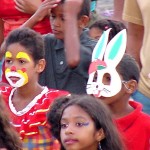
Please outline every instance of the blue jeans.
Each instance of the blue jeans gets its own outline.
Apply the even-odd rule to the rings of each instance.
[[[150,98],[148,97],[147,97],[137,90],[137,91],[132,94],[132,98],[136,101],[142,104],[143,106],[143,110],[142,111],[148,114],[150,114]]]

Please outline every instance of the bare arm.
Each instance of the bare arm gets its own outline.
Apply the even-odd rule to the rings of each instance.
[[[122,19],[122,13],[124,5],[124,0],[114,0],[114,12],[113,19],[123,22],[124,22]]]
[[[42,2],[37,11],[20,27],[27,27],[31,28],[39,22],[43,20],[49,13],[52,8],[56,7],[60,0],[44,0],[46,1]]]
[[[26,13],[30,14],[34,14],[42,2],[42,0],[14,0],[14,1],[16,4],[15,8],[20,11]]]
[[[77,18],[79,11],[80,11],[83,0],[77,0],[79,1],[73,0],[66,0],[64,8],[64,13],[65,21],[64,25],[65,29],[65,39],[66,57],[68,65],[72,68],[76,67],[79,64],[80,60],[80,43],[79,39],[78,22],[78,18]]]
[[[128,38],[127,49],[127,53],[131,54],[137,61],[139,64],[141,68],[140,53],[140,52],[143,41],[144,28],[143,26],[131,23],[128,23]]]

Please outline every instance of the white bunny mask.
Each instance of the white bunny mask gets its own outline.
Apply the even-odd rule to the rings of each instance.
[[[120,91],[122,86],[122,82],[118,73],[116,70],[117,65],[118,65],[122,58],[125,52],[127,39],[126,31],[125,29],[121,31],[108,43],[109,33],[111,29],[107,29],[109,30],[105,31],[99,40],[93,51],[91,64],[89,68],[89,77],[87,85],[87,90],[86,88],[87,94],[92,94],[96,97],[102,97],[100,96],[107,97],[111,97],[115,95]],[[109,74],[111,78],[110,83],[109,85],[105,85],[103,82],[103,76],[107,73]],[[94,80],[95,74],[97,74],[97,78],[95,82]]]

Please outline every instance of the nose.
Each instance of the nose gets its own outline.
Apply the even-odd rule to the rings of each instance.
[[[65,130],[65,132],[66,136],[68,134],[73,134],[73,130],[71,126],[69,125]]]
[[[61,22],[60,23],[60,19],[59,18],[55,18],[52,22],[52,25],[55,27],[59,27]]]
[[[12,72],[16,72],[16,70],[17,70],[15,66],[12,66],[11,69]]]

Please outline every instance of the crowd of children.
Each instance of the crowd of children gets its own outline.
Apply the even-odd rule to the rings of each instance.
[[[129,55],[125,53],[127,42],[127,30],[125,25],[118,21],[107,19],[98,20],[88,27],[90,19],[90,10],[94,11],[96,4],[96,0],[44,0],[37,10],[21,27],[10,32],[7,36],[2,47],[5,52],[4,60],[3,77],[0,87],[0,107],[2,112],[0,116],[0,148],[17,150],[41,150],[39,149],[48,150],[89,150],[150,150],[150,117],[146,114],[142,112],[142,105],[134,101],[131,97],[133,93],[137,90],[140,70],[135,60]],[[45,18],[49,13],[53,33],[42,35],[31,29]],[[5,115],[8,111],[9,116]]]

